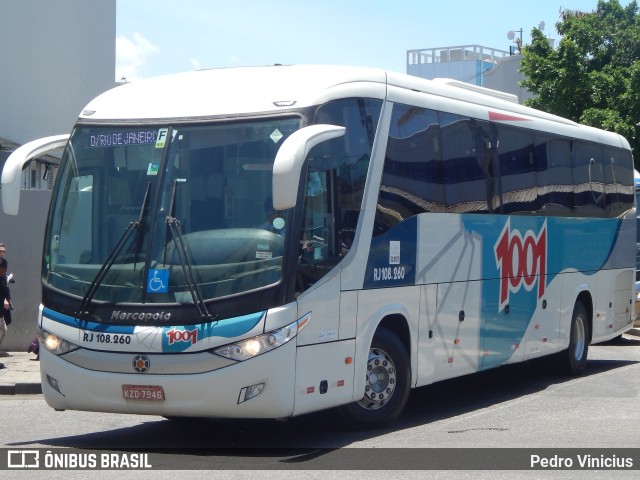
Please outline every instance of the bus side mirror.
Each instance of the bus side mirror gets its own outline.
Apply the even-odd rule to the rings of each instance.
[[[5,213],[11,215],[17,215],[19,209],[21,174],[24,167],[33,159],[47,154],[51,152],[65,147],[69,138],[69,134],[60,135],[41,138],[23,145],[14,151],[8,158],[2,171],[1,183],[2,187],[2,205]]]
[[[285,210],[295,206],[302,167],[309,152],[314,146],[331,139],[345,135],[345,127],[325,124],[319,124],[306,127],[299,130],[290,135],[281,146],[274,161],[272,182],[273,190],[273,207],[277,210]]]

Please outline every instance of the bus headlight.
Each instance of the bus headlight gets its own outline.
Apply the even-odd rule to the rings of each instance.
[[[223,357],[238,361],[244,361],[267,352],[287,343],[297,335],[307,324],[310,318],[310,313],[284,327],[254,337],[213,349],[214,353]]]
[[[78,346],[67,341],[58,336],[45,331],[40,329],[37,333],[38,338],[40,345],[56,355],[60,355],[79,348]]]

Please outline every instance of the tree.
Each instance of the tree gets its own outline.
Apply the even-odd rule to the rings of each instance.
[[[557,49],[553,49],[541,30],[534,28],[532,32],[532,44],[524,47],[520,70],[526,78],[521,85],[536,96],[526,101],[529,106],[568,118],[580,123],[619,133],[627,138],[633,148],[636,162],[640,162],[640,142],[636,125],[640,122],[640,18],[637,2],[633,1],[623,8],[618,0],[598,0],[596,11],[588,12],[565,10],[561,12],[561,20],[556,23],[557,32],[562,36]]]

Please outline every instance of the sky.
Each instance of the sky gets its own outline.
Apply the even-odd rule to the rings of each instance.
[[[407,50],[475,44],[508,51],[515,42],[507,37],[510,30],[517,38],[523,30],[523,44],[531,41],[530,30],[544,22],[544,33],[551,38],[559,38],[554,26],[560,19],[560,9],[591,11],[597,7],[597,0],[538,0],[521,2],[500,0],[250,0],[117,0],[116,27],[116,81],[124,77],[129,81],[160,75],[207,68],[285,64],[341,64],[381,68],[398,72],[406,72]],[[621,0],[621,5],[627,5],[629,0]]]

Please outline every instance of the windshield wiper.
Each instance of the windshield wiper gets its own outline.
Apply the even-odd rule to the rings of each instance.
[[[126,244],[134,230],[140,232],[143,222],[144,214],[149,202],[151,182],[149,182],[145,193],[138,220],[129,223],[107,259],[102,265],[96,276],[91,283],[84,296],[76,313],[78,317],[82,317],[90,313],[84,309],[91,301],[105,277]]]
[[[174,180],[170,206],[169,210],[169,214],[166,218],[166,224],[171,234],[180,263],[195,306],[202,317],[211,319],[213,317],[208,310],[205,303],[200,290],[199,285],[195,278],[192,267],[188,246],[184,241],[184,236],[180,221],[174,216],[177,181]]]

